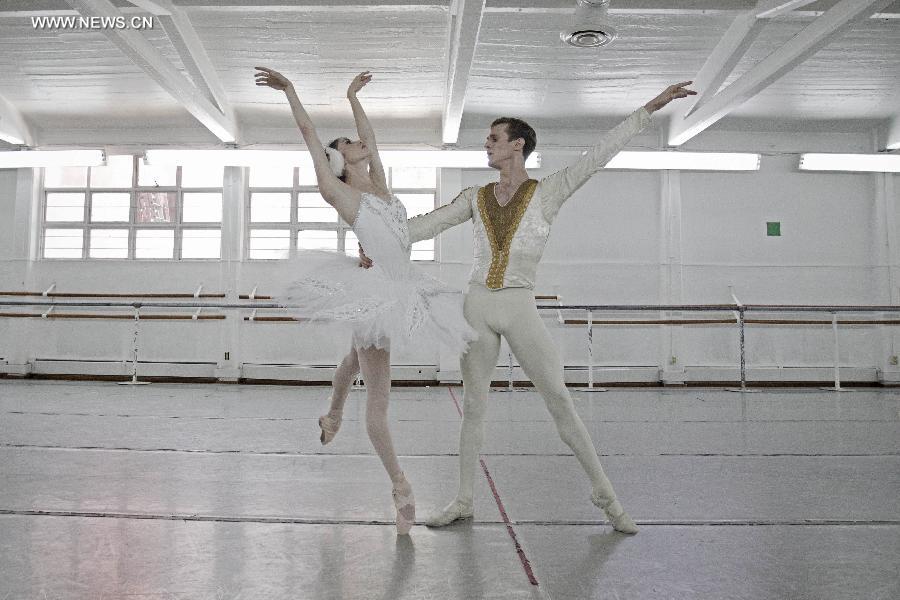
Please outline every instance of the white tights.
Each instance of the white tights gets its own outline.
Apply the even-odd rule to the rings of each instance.
[[[395,484],[404,480],[403,473],[394,450],[387,417],[391,382],[390,375],[390,354],[389,350],[370,347],[357,350],[354,346],[349,353],[345,356],[336,370],[334,377],[330,413],[335,416],[341,415],[351,386],[357,375],[361,370],[367,393],[366,416],[367,431],[372,444],[391,479]]]
[[[587,429],[575,411],[571,397],[564,383],[562,361],[536,309],[533,290],[523,288],[507,288],[494,291],[472,284],[465,298],[465,317],[479,335],[461,359],[464,393],[464,414],[460,435],[460,475],[458,500],[471,506],[476,466],[484,435],[484,420],[490,383],[498,358],[501,334],[505,338],[524,371],[544,400],[561,438],[575,454],[591,481],[594,493],[610,501],[615,500],[615,492],[604,472]]]

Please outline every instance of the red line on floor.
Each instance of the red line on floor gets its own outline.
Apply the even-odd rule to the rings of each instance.
[[[508,516],[496,486],[488,469],[483,459],[479,459],[480,464],[485,475],[504,523],[511,538],[514,544],[516,551],[530,584],[534,586],[539,586],[539,583],[534,574],[529,560],[525,554],[524,550],[519,542]],[[452,389],[448,387],[448,391],[461,418],[463,414],[460,405]]]
[[[452,400],[461,419],[463,415],[463,414],[460,406],[453,392],[452,388],[449,387],[447,388],[450,394]]]

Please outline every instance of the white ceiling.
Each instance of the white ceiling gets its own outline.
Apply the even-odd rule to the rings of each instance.
[[[383,138],[395,143],[441,142],[442,116],[448,109],[448,81],[463,89],[461,127],[479,129],[500,113],[521,116],[539,127],[577,127],[600,120],[619,118],[649,99],[669,83],[695,78],[735,18],[757,6],[756,0],[611,0],[610,16],[620,37],[606,49],[580,50],[564,45],[558,33],[571,19],[576,0],[485,0],[448,0],[168,0],[190,22],[214,69],[213,82],[222,89],[241,144],[291,142],[293,122],[282,94],[253,85],[253,66],[265,65],[282,71],[291,78],[313,119],[324,128],[346,128],[352,123],[343,92],[355,72],[371,70],[376,78],[360,96]],[[103,31],[34,29],[30,17],[79,14],[72,9],[82,0],[0,0],[0,99],[0,131],[19,115],[33,136],[33,145],[106,144],[220,143],[218,139],[166,84],[158,82]],[[874,18],[865,15],[746,102],[736,103],[714,128],[736,127],[819,129],[824,122],[846,128],[878,128],[886,133],[900,121],[900,3],[883,3]],[[839,0],[818,0],[767,22],[724,82],[727,87],[835,5]],[[138,33],[151,44],[150,59],[168,62],[191,89],[196,84],[159,20],[153,29]],[[167,0],[115,0],[112,4],[126,16],[149,14],[143,8],[167,5]],[[464,24],[460,42],[451,41],[454,22]],[[468,21],[453,17],[458,3],[468,12]],[[467,31],[475,46],[467,50]]]

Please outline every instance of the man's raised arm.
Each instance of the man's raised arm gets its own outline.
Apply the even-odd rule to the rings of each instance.
[[[688,81],[670,86],[655,98],[634,112],[589,149],[573,164],[545,178],[541,182],[544,191],[542,195],[545,202],[544,207],[545,215],[551,222],[564,202],[594,174],[598,171],[623,149],[632,138],[649,124],[652,113],[662,108],[674,99],[697,94],[692,90],[684,89],[693,82]]]

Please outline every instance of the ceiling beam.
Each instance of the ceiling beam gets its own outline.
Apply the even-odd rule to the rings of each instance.
[[[238,137],[238,129],[236,123],[224,114],[195,86],[190,82],[137,30],[130,29],[106,28],[102,31],[122,52],[187,109],[198,120],[223,142],[236,142]],[[86,17],[114,17],[120,14],[114,5],[108,0],[66,0],[71,7]]]
[[[172,3],[165,0],[127,0],[132,4],[155,16],[164,16],[171,15],[173,10]]]
[[[453,0],[380,0],[376,2],[360,0],[246,0],[173,0],[178,7],[202,10],[237,9],[252,11],[260,8],[267,11],[304,11],[310,8],[327,8],[331,10],[339,10],[348,5],[355,8],[365,7],[366,9],[382,10],[381,6],[386,6],[388,10],[401,10],[408,8],[433,7],[437,6],[446,8],[452,4]]]
[[[357,9],[363,7],[379,10],[381,6],[386,6],[390,9],[403,9],[407,7],[417,8],[435,6],[447,8],[452,0],[395,0],[379,1],[374,7],[371,0],[349,0],[342,2],[329,0],[173,0],[173,4],[182,9],[210,10],[279,11],[301,11],[327,8],[338,10],[346,6]],[[67,5],[66,0],[1,0],[0,5],[0,13],[8,13],[15,12],[22,16],[37,14],[45,15],[49,13],[64,15],[78,15]],[[131,0],[112,0],[113,4],[124,12],[128,11]],[[146,0],[149,5],[156,0]]]
[[[761,19],[766,18],[773,18],[800,8],[806,5],[811,4],[818,0],[760,0],[754,12],[756,17]]]
[[[856,22],[889,5],[894,0],[842,0],[802,30],[795,36],[717,94],[685,119],[672,119],[669,127],[668,146],[681,145],[703,131],[794,68],[821,48],[833,41],[834,37],[852,26]]]
[[[217,105],[219,109],[230,121],[235,122],[235,116],[216,71],[190,19],[184,10],[176,6],[169,0],[128,0],[133,4],[140,7],[154,15],[163,28],[179,55],[183,64],[197,87],[203,92],[207,99]]]
[[[697,110],[718,92],[723,82],[733,70],[767,23],[760,19],[778,16],[817,0],[758,0],[756,7],[736,17],[693,80],[693,86],[699,93],[683,117],[680,115],[674,118],[681,120]]]
[[[617,11],[639,11],[643,12],[658,11],[668,12],[673,11],[707,11],[720,12],[724,11],[737,12],[744,12],[754,4],[749,0],[679,0],[675,3],[671,0],[615,0],[610,3],[609,13],[613,14]],[[497,10],[558,9],[574,13],[576,0],[488,0],[487,9],[492,12]]]
[[[371,12],[415,10],[419,11],[428,9],[446,11],[454,0],[387,0],[377,4],[364,0],[348,0],[339,3],[329,0],[172,0],[174,4],[183,10],[194,12],[206,11],[256,13],[277,12],[364,11]],[[676,4],[670,0],[618,0],[611,2],[609,15],[663,15],[667,16],[690,15],[711,17],[724,14],[736,15],[748,11],[748,0],[680,0]],[[570,14],[574,12],[575,0],[487,0],[484,13],[555,14]],[[63,0],[1,0],[0,5],[0,18],[26,18],[34,16],[78,16],[77,12],[69,8]],[[824,11],[800,11],[792,5],[790,18],[814,19]],[[900,19],[900,12],[872,14],[873,19]],[[124,5],[126,0],[114,0],[123,14],[132,14],[137,10]],[[808,3],[813,0],[770,0],[777,5],[789,5],[798,2]]]
[[[718,92],[722,84],[738,63],[742,57],[764,27],[765,22],[758,19],[753,10],[736,17],[694,78],[692,87],[697,90],[698,94],[691,106],[684,114],[677,117],[681,121],[704,104]]]
[[[442,125],[442,139],[444,144],[455,144],[458,140],[469,77],[484,13],[485,0],[456,0],[456,13],[451,15],[451,31],[449,60],[444,102]]]
[[[713,17],[727,15],[736,16],[747,11],[753,6],[753,2],[746,0],[680,0],[676,2],[669,0],[616,0],[610,4],[608,13],[612,17],[619,15],[648,15]],[[547,14],[574,14],[575,0],[488,0],[485,13]],[[772,5],[763,11],[761,18],[771,18],[782,16],[784,12],[791,11],[791,18],[814,19],[825,11],[797,11],[800,7],[820,0],[765,0]],[[888,19],[900,18],[900,13],[874,13],[871,18]],[[177,0],[187,3],[201,0]]]
[[[34,136],[32,131],[16,107],[6,98],[0,95],[0,139],[10,144],[17,145],[34,146]]]

